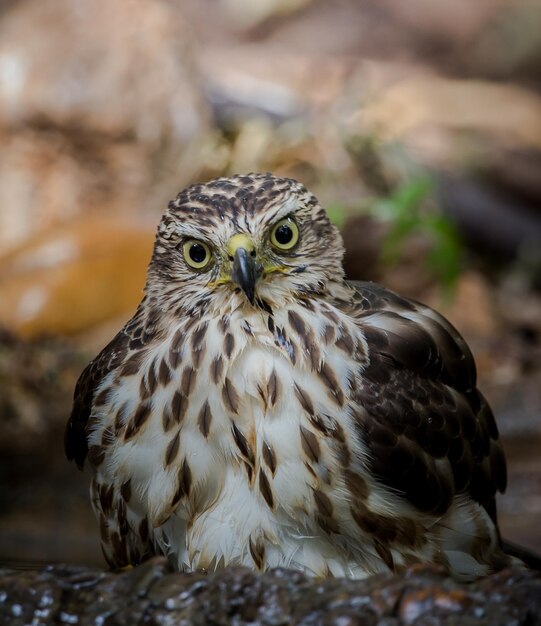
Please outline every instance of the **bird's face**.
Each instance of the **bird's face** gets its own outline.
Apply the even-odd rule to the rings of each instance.
[[[343,279],[342,261],[343,245],[337,229],[331,224],[315,197],[296,181],[262,174],[219,179],[187,188],[169,206],[159,227],[147,281],[146,292],[162,298],[166,295],[170,304],[181,304],[190,310],[211,308],[223,313],[243,306],[266,309],[324,292],[329,282]]]

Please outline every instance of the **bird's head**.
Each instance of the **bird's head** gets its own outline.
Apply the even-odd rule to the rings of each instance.
[[[145,292],[196,313],[199,308],[212,309],[224,313],[243,306],[261,308],[280,306],[289,301],[324,293],[330,281],[343,281],[342,261],[344,249],[341,237],[314,196],[296,181],[267,174],[251,174],[217,179],[208,183],[194,185],[184,190],[169,205],[159,226]]]

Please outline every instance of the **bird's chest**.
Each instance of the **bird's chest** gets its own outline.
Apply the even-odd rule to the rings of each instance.
[[[312,334],[308,342],[288,324],[279,318],[274,324],[263,323],[259,320],[231,320],[225,332],[215,334],[209,329],[208,345],[219,346],[217,350],[210,350],[199,364],[196,381],[190,392],[190,404],[183,424],[179,447],[180,455],[189,460],[193,475],[208,486],[208,501],[214,498],[213,492],[222,489],[228,473],[232,475],[236,484],[247,486],[255,500],[264,508],[275,510],[281,507],[289,512],[306,510],[311,500],[310,490],[331,484],[333,472],[346,451],[349,419],[347,393],[356,365],[352,354],[347,355],[334,344],[324,345],[317,328],[305,331]]]
[[[274,565],[284,564],[284,550],[297,551],[298,543],[288,538],[302,529],[310,535],[331,531],[339,512],[343,469],[357,452],[348,394],[358,368],[358,339],[344,323],[331,325],[319,314],[303,318],[285,311],[271,319],[262,317],[210,320],[177,330],[148,357],[142,383],[129,379],[113,395],[109,415],[116,415],[130,397],[122,427],[124,437],[119,437],[104,468],[132,485],[131,509],[147,516],[151,525],[164,535],[163,542],[175,546],[179,565],[204,566],[221,553],[226,562],[245,562],[245,557],[257,560],[258,541],[282,546]],[[142,400],[150,409],[142,427],[136,420]],[[153,386],[151,398],[132,400],[143,389],[148,385]]]
[[[298,551],[298,541],[291,539],[290,534],[298,535],[300,529],[312,536],[333,527],[333,494],[340,486],[343,468],[351,454],[350,444],[353,440],[347,397],[348,381],[356,367],[353,354],[346,354],[333,343],[325,346],[316,327],[308,343],[286,323],[264,326],[244,320],[236,329],[231,321],[225,336],[220,335],[222,350],[208,353],[200,363],[198,379],[192,390],[192,403],[183,425],[178,457],[188,464],[193,488],[192,495],[178,502],[174,516],[187,522],[186,561],[208,567],[220,553],[227,562],[257,561],[257,542],[281,546],[274,565],[285,564],[284,550]],[[221,362],[220,375],[216,375],[216,359]],[[226,339],[228,331],[235,339]],[[271,557],[267,547],[267,564]]]

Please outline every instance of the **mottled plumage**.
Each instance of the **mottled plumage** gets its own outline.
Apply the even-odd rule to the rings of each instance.
[[[505,561],[499,542],[494,498],[506,485],[506,469],[492,412],[477,388],[473,356],[456,330],[437,313],[374,284],[345,282],[342,267],[343,247],[340,235],[312,194],[296,181],[259,174],[224,178],[185,189],[169,206],[159,226],[143,300],[134,316],[80,377],[66,434],[67,456],[92,474],[92,503],[99,520],[105,558],[114,567],[138,563],[155,552],[166,554],[179,569],[212,569],[235,563],[259,569],[287,565],[313,574],[361,577],[381,571],[397,571],[414,562],[441,563],[456,577],[473,578],[500,567]]]

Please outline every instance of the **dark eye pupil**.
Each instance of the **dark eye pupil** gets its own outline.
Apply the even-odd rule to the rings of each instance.
[[[278,227],[275,232],[275,238],[277,242],[284,245],[290,242],[293,237],[293,233],[291,228],[288,225],[284,224]]]
[[[207,254],[206,249],[201,244],[195,243],[190,246],[189,253],[191,260],[198,264],[203,262],[206,258]]]

